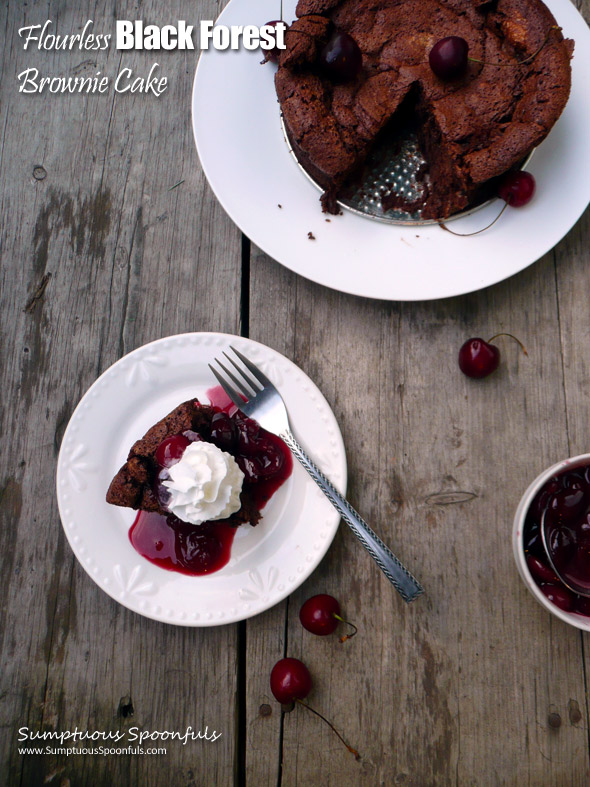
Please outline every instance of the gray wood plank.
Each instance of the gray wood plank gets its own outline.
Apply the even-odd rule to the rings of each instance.
[[[407,608],[350,534],[342,529],[323,564],[288,603],[288,654],[305,660],[316,680],[309,702],[332,720],[364,757],[358,765],[323,724],[300,708],[284,718],[281,783],[285,785],[436,784],[584,784],[589,776],[586,725],[567,721],[571,702],[585,708],[585,685],[579,633],[547,615],[530,597],[516,573],[510,545],[512,517],[521,494],[537,472],[568,453],[553,254],[510,281],[472,296],[435,303],[393,304],[366,301],[332,292],[300,279],[255,251],[252,266],[251,336],[287,352],[319,384],[339,418],[348,452],[351,500],[425,583],[428,596]],[[249,722],[258,735],[262,722],[254,717],[268,693],[268,675],[283,640],[279,621],[262,616],[248,623]],[[335,594],[362,631],[344,646],[334,638],[316,638],[303,630],[297,617],[300,604],[310,595],[323,591]],[[497,375],[483,382],[470,381],[459,372],[456,359],[460,344],[471,335],[489,336],[506,329],[528,344],[528,359],[508,340],[502,342],[503,364]],[[248,748],[248,779],[250,784],[267,783],[268,754]],[[274,715],[266,719],[266,734],[278,740],[277,705],[270,702]],[[558,711],[564,721],[559,731],[549,727],[548,713]]]
[[[241,237],[213,197],[198,166],[190,123],[190,98],[197,53],[119,53],[113,48],[97,54],[22,52],[15,29],[51,18],[61,32],[76,31],[82,20],[95,19],[97,32],[113,32],[115,18],[137,18],[137,4],[106,2],[3,4],[0,12],[3,35],[1,102],[11,110],[4,116],[0,167],[2,172],[2,432],[6,440],[0,461],[2,500],[2,610],[0,766],[5,784],[230,784],[234,778],[237,709],[236,688],[237,628],[194,630],[161,625],[128,612],[100,591],[76,562],[62,533],[54,495],[54,465],[64,427],[77,401],[96,376],[126,352],[147,341],[173,333],[192,330],[239,331]],[[206,724],[224,734],[216,743],[169,744],[165,757],[18,757],[16,729],[122,729],[134,725],[153,730],[199,728]],[[115,75],[121,63],[143,73],[158,58],[171,84],[164,96],[26,96],[17,94],[15,75],[31,64],[50,74],[100,70]],[[216,17],[219,4],[211,0],[195,5],[184,2],[144,2],[139,15],[154,23]]]

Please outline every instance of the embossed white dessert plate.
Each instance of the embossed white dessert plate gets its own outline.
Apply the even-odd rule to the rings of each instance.
[[[164,338],[134,350],[110,367],[89,389],[75,410],[64,435],[57,466],[57,496],[63,528],[76,557],[94,581],[115,600],[141,615],[167,623],[189,626],[212,626],[235,622],[256,615],[282,600],[304,581],[317,566],[332,542],[340,517],[296,461],[292,474],[263,509],[263,518],[255,528],[245,524],[237,529],[229,563],[215,574],[192,577],[157,567],[139,555],[130,543],[128,532],[135,518],[135,511],[106,504],[105,497],[110,481],[126,459],[130,446],[174,407],[193,396],[207,402],[206,393],[216,382],[207,365],[231,343],[260,366],[280,391],[286,403],[296,434],[324,473],[345,494],[347,473],[344,445],[336,419],[318,388],[296,365],[272,349],[246,338],[216,333],[191,333]]]
[[[306,278],[341,291],[372,298],[413,301],[448,297],[481,289],[518,273],[550,250],[570,230],[590,201],[590,102],[587,97],[590,80],[590,29],[570,0],[545,0],[566,36],[575,39],[571,95],[564,112],[527,167],[537,180],[537,192],[530,204],[520,209],[508,208],[494,226],[474,237],[457,237],[436,226],[405,227],[388,225],[347,211],[327,221],[320,208],[318,190],[301,171],[285,143],[274,85],[274,65],[260,65],[261,51],[204,51],[200,58],[193,86],[192,117],[197,150],[205,173],[218,200],[235,223],[252,241],[281,264]],[[225,25],[261,24],[280,17],[280,0],[230,0],[218,20]],[[495,199],[490,205],[451,223],[454,231],[467,234],[485,227],[497,216],[503,203]],[[284,20],[294,20],[296,0],[283,0]]]

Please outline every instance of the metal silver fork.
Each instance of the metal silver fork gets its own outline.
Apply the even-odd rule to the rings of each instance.
[[[405,601],[412,601],[424,592],[423,588],[348,502],[335,488],[307,455],[292,433],[286,407],[280,393],[259,368],[231,345],[232,350],[244,366],[239,365],[228,353],[223,353],[239,377],[219,360],[215,359],[223,374],[209,364],[211,370],[230,399],[244,414],[258,421],[263,428],[281,437],[311,477],[324,493]]]

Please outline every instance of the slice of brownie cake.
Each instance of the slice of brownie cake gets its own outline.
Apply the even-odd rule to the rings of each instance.
[[[157,493],[158,472],[162,469],[156,458],[156,453],[163,442],[169,438],[185,435],[190,439],[199,439],[210,442],[212,418],[221,411],[217,408],[202,404],[194,399],[181,404],[147,431],[143,437],[134,443],[129,453],[127,460],[112,480],[106,495],[107,502],[114,505],[166,515],[170,513],[162,504]],[[244,483],[240,497],[241,508],[226,520],[230,524],[237,526],[244,523],[257,524],[261,517],[260,510],[248,483]],[[223,448],[233,454],[231,448]]]

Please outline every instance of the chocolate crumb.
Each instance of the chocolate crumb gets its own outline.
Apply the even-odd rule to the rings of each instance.
[[[335,189],[327,189],[322,195],[320,199],[323,213],[328,213],[334,215],[341,215],[342,211],[338,203],[337,195]]]
[[[308,232],[308,239],[310,240],[314,240],[316,239],[312,232],[310,232],[312,231]]]
[[[278,204],[278,208],[281,209],[282,209],[282,205],[280,204]]]
[[[330,221],[332,220],[327,218],[324,220],[328,223],[332,222]]]

